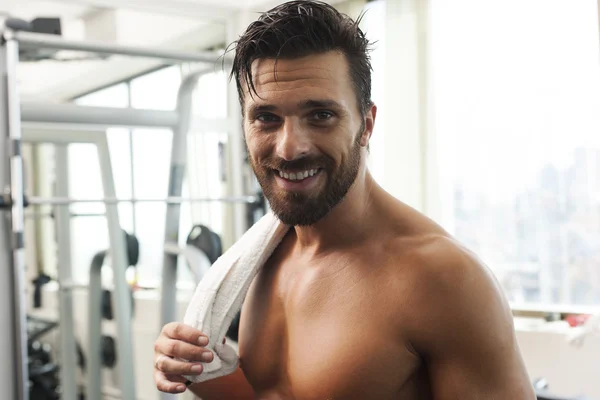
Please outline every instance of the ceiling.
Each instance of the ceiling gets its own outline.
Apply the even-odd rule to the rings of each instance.
[[[61,19],[62,37],[73,40],[107,41],[117,44],[153,47],[192,51],[225,44],[227,31],[224,22],[231,19],[247,24],[255,11],[263,11],[283,2],[283,0],[0,0],[0,26],[6,16],[28,20],[38,17],[56,17]],[[25,100],[63,101],[74,96],[146,71],[160,65],[154,60],[112,57],[110,60],[92,60],[63,62],[45,61],[31,63],[21,62],[18,69],[21,98]],[[352,0],[328,0],[333,4]]]

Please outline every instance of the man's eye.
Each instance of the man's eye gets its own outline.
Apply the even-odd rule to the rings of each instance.
[[[257,116],[256,119],[257,120],[261,122],[266,123],[278,122],[278,117],[272,114],[261,114]]]
[[[333,117],[333,113],[332,113],[328,111],[319,111],[314,114],[314,118],[317,120],[327,120],[332,117]]]

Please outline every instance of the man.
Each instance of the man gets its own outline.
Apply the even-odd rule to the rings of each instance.
[[[252,23],[237,43],[233,69],[242,108],[245,137],[250,163],[274,213],[285,223],[293,227],[252,283],[243,307],[239,333],[240,369],[234,374],[188,387],[203,399],[341,399],[529,400],[535,397],[515,339],[511,312],[496,281],[483,264],[435,223],[385,192],[373,179],[366,166],[369,142],[378,112],[370,97],[370,66],[367,40],[356,23],[322,2],[296,1],[277,6]],[[167,324],[156,342],[156,387],[163,392],[180,393],[186,390],[184,374],[201,374],[202,365],[177,359],[210,362],[212,354],[203,355],[206,339],[202,332],[181,323]]]

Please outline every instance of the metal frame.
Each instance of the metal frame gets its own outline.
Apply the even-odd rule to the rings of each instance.
[[[200,70],[188,75],[181,83],[177,99],[177,108],[181,114],[178,126],[173,131],[168,192],[168,197],[179,197],[182,193],[186,162],[187,136],[191,122],[192,96],[200,76],[212,71],[208,70]],[[177,316],[177,267],[178,255],[165,251],[163,257],[163,265],[161,285],[161,326],[176,320]],[[178,241],[180,221],[180,204],[167,204],[165,227],[165,249]],[[161,394],[163,399],[173,398],[167,394]]]
[[[121,390],[124,399],[135,399],[135,375],[133,359],[133,344],[130,320],[132,306],[130,302],[129,289],[125,274],[128,264],[126,257],[126,246],[120,225],[117,204],[106,204],[106,214],[110,243],[116,305],[115,309],[118,337],[117,341],[121,382]],[[60,322],[62,351],[61,384],[63,388],[62,399],[69,400],[77,398],[74,376],[76,361],[72,299],[72,291],[75,286],[72,281],[70,258],[70,223],[68,203],[60,206],[56,213],[59,245]],[[107,196],[115,196],[115,188],[106,132],[99,130],[64,130],[36,128],[24,131],[24,140],[33,143],[51,143],[57,145],[57,195],[67,195],[68,164],[59,158],[67,159],[66,146],[73,143],[86,143],[96,145],[101,169],[104,192]],[[100,282],[89,282],[89,318],[87,376],[87,388],[86,399],[102,399],[100,346],[101,298],[97,294]],[[90,278],[94,277],[96,271],[90,271]]]
[[[44,49],[63,50],[82,51],[108,55],[123,55],[128,56],[150,58],[171,63],[190,62],[195,62],[214,63],[218,61],[218,54],[211,52],[205,52],[191,53],[144,47],[139,47],[119,45],[119,46],[97,42],[86,41],[86,42],[66,40],[59,36],[20,31],[13,33],[13,39],[17,41],[22,49]]]
[[[61,350],[60,355],[60,379],[62,391],[61,395],[65,399],[77,399],[77,385],[75,380],[77,363],[74,316],[73,307],[72,290],[68,289],[68,285],[72,284],[71,235],[71,222],[69,214],[69,205],[57,205],[55,213],[58,261],[60,267],[58,268],[59,298],[59,316],[60,346]],[[60,144],[55,147],[55,193],[62,196],[69,194],[69,179],[68,144]],[[26,130],[23,134],[24,141],[28,141]]]
[[[150,110],[130,110],[62,105],[21,104],[18,93],[16,72],[19,61],[19,48],[25,48],[85,51],[102,54],[115,54],[139,57],[146,57],[173,62],[219,62],[215,53],[189,53],[125,46],[114,46],[97,43],[68,41],[55,36],[14,31],[5,27],[0,37],[0,118],[0,134],[5,140],[0,140],[0,149],[5,156],[0,159],[0,184],[10,199],[10,219],[0,218],[0,245],[11,251],[0,251],[8,268],[2,269],[0,281],[12,282],[13,292],[3,291],[0,300],[2,307],[0,317],[11,315],[7,325],[14,327],[13,334],[0,341],[0,351],[13,357],[5,357],[4,374],[0,374],[4,398],[11,399],[28,400],[28,374],[27,370],[26,325],[23,228],[24,222],[24,191],[21,152],[21,121],[74,126],[154,126],[174,129],[168,194],[168,198],[180,198],[186,161],[186,141],[191,122],[192,94],[199,76],[212,70],[199,71],[188,76],[180,86],[176,113]],[[124,239],[121,233],[116,202],[105,202],[115,280],[115,298],[119,305],[116,309],[119,339],[118,344],[122,381],[122,395],[124,399],[136,399],[130,321],[131,307],[125,275],[127,264]],[[51,142],[64,144],[82,142],[96,144],[100,160],[105,198],[116,198],[106,135],[92,135],[68,130],[52,137]],[[177,256],[165,252],[164,260],[161,314],[163,324],[176,318],[176,274]],[[167,206],[165,234],[165,246],[177,241],[180,216],[179,202],[169,202]],[[204,120],[202,128],[220,131],[235,132],[241,130],[237,123],[226,120]],[[243,148],[240,135],[231,134],[232,150],[238,156]],[[233,194],[240,197],[243,192],[243,181],[234,177]],[[236,219],[235,237],[239,237],[243,231],[244,218]],[[28,141],[40,140],[45,135],[38,131],[33,131],[28,134]],[[65,296],[61,302],[61,311],[66,312],[69,307],[69,297]],[[243,208],[241,204],[235,207],[238,218],[243,215]],[[63,237],[61,243],[66,239],[64,218],[61,218]],[[233,165],[239,166],[242,161],[235,159]],[[230,60],[223,58],[223,65],[229,64]],[[3,237],[10,231],[11,237]],[[69,279],[66,272],[62,278]]]
[[[1,335],[4,339],[0,350],[6,355],[0,379],[5,398],[28,399],[27,337],[25,283],[25,268],[23,234],[24,219],[23,196],[17,194],[23,194],[23,183],[21,149],[21,122],[16,72],[19,52],[18,43],[14,38],[4,36],[1,40],[0,51],[0,63],[2,98],[7,100],[6,106],[2,108],[0,128],[0,148],[3,160],[0,166],[0,189],[11,196],[10,220],[5,214],[0,219],[0,227],[2,238],[0,254],[3,258],[0,278],[1,282],[10,282],[8,291],[2,291],[0,304],[9,306],[1,312],[10,318],[5,321],[12,329],[8,335]]]

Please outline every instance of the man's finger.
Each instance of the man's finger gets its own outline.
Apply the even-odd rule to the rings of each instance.
[[[169,338],[184,341],[194,345],[206,346],[208,343],[208,337],[204,333],[197,329],[187,325],[180,323],[172,323],[165,325],[163,331]]]
[[[163,354],[175,358],[180,358],[191,361],[202,362],[208,362],[212,361],[212,355],[211,351],[203,347],[176,340],[164,340],[155,342],[155,350],[157,354]]]
[[[155,368],[160,371],[168,375],[200,375],[203,371],[203,365],[198,363],[193,363],[176,360],[163,355],[158,357],[155,363]]]
[[[156,384],[157,389],[162,392],[174,394],[182,393],[186,391],[186,385],[181,382],[173,382],[169,380],[167,376],[163,373],[157,370],[155,370],[154,376]]]
[[[179,375],[173,375],[165,374],[166,377],[169,381],[179,383],[183,383],[184,385],[188,382],[189,382],[187,378],[183,376]]]

